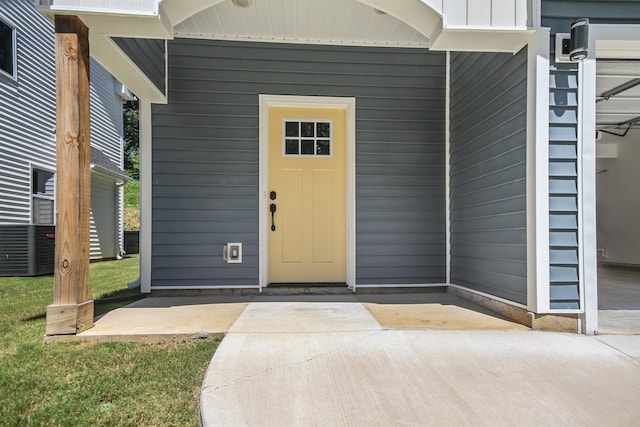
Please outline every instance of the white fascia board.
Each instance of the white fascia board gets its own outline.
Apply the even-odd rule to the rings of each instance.
[[[527,208],[526,212],[527,230],[527,308],[534,313],[548,313],[550,308],[549,224],[549,165],[548,150],[549,120],[549,50],[550,31],[547,27],[539,30],[532,36],[528,46],[527,111],[527,147],[526,156]]]
[[[528,29],[507,29],[460,27],[454,28],[445,26],[437,38],[431,40],[430,47],[431,50],[465,51],[468,52],[497,52],[516,53],[522,49],[529,41],[535,31]]]
[[[36,0],[35,4],[37,8],[47,15],[60,14],[73,14],[73,15],[90,13],[97,14],[131,15],[144,16],[153,16],[158,14],[158,0],[144,0],[130,1],[125,3],[104,1],[97,5],[95,0]]]
[[[78,15],[89,28],[90,26],[90,32],[94,32],[105,36],[112,37],[139,38],[162,39],[173,39],[173,26],[166,14],[161,11],[160,15],[145,16],[125,15],[116,16],[109,14],[80,14]]]
[[[165,39],[173,37],[173,26],[167,15],[162,9],[154,10],[133,11],[114,8],[99,8],[64,6],[50,5],[52,6],[39,6],[37,10],[52,19],[55,15],[72,15],[77,16],[90,28],[90,32],[95,32],[109,36],[122,37],[159,38]]]

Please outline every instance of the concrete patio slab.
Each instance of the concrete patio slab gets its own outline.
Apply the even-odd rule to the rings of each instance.
[[[240,315],[247,305],[247,300],[233,297],[200,297],[155,297],[147,298],[109,312],[97,320],[94,327],[84,332],[78,334],[78,338],[105,337],[141,337],[146,338],[154,336],[189,335],[201,333],[225,333]]]
[[[419,294],[363,295],[358,297],[381,325],[385,328],[402,329],[435,329],[458,330],[510,330],[514,329],[525,330],[530,328],[507,319],[483,307],[449,293],[428,294]]]
[[[229,333],[219,347],[206,374],[201,397],[202,417],[204,426],[321,426],[463,425],[484,426],[531,425],[601,425],[634,426],[640,422],[640,407],[637,400],[640,390],[640,362],[593,337],[569,334],[526,331],[418,331],[372,330],[358,332],[274,333],[253,332]],[[250,322],[246,319],[244,330],[249,330]]]
[[[231,332],[281,332],[285,331],[302,333],[368,331],[386,328],[399,329],[448,329],[457,330],[480,329],[528,329],[524,326],[507,320],[489,310],[451,293],[429,292],[425,293],[379,294],[353,294],[283,295],[279,294],[195,296],[187,297],[149,297],[112,311],[97,319],[94,327],[75,336],[47,337],[53,341],[60,341],[81,339],[102,340],[157,340],[188,337],[204,333],[213,334]]]
[[[635,359],[640,362],[640,335],[629,336],[619,335],[599,335],[597,339],[606,344]]]
[[[256,297],[231,328],[229,332],[239,333],[244,332],[275,333],[285,332],[292,333],[344,332],[355,331],[379,330],[382,328],[375,319],[354,296],[342,296],[338,298],[330,296],[316,296],[310,297],[296,296],[288,297]]]

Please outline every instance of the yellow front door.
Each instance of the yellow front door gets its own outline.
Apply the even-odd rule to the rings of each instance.
[[[346,283],[346,111],[337,109],[270,107],[269,112],[269,240],[269,279],[271,283]]]

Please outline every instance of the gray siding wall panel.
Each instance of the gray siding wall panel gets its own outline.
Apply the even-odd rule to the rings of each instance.
[[[442,283],[445,274],[444,151],[444,55],[421,50],[360,48],[182,40],[169,41],[169,105],[153,105],[153,222],[152,282],[154,286],[223,286],[258,285],[258,94],[320,95],[356,97],[356,118],[357,280],[358,284],[399,283]],[[228,265],[222,261],[222,246],[228,242],[244,242],[244,262],[240,265]]]
[[[569,33],[571,23],[579,18],[589,18],[591,23],[602,24],[636,24],[640,23],[640,2],[634,0],[542,0],[541,5],[542,25],[551,28],[552,34],[559,33]]]
[[[165,40],[130,38],[122,38],[114,37],[113,40],[123,52],[127,54],[129,57],[159,90],[166,95]]]
[[[451,195],[451,282],[493,295],[523,304],[527,303],[526,268],[526,133],[527,53],[525,48],[516,55],[480,53],[454,53],[451,57],[450,189]]]

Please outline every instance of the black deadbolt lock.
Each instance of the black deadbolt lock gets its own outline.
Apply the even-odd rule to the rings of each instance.
[[[271,191],[270,194],[270,200],[275,200],[277,195],[276,196],[276,192],[275,191]]]

